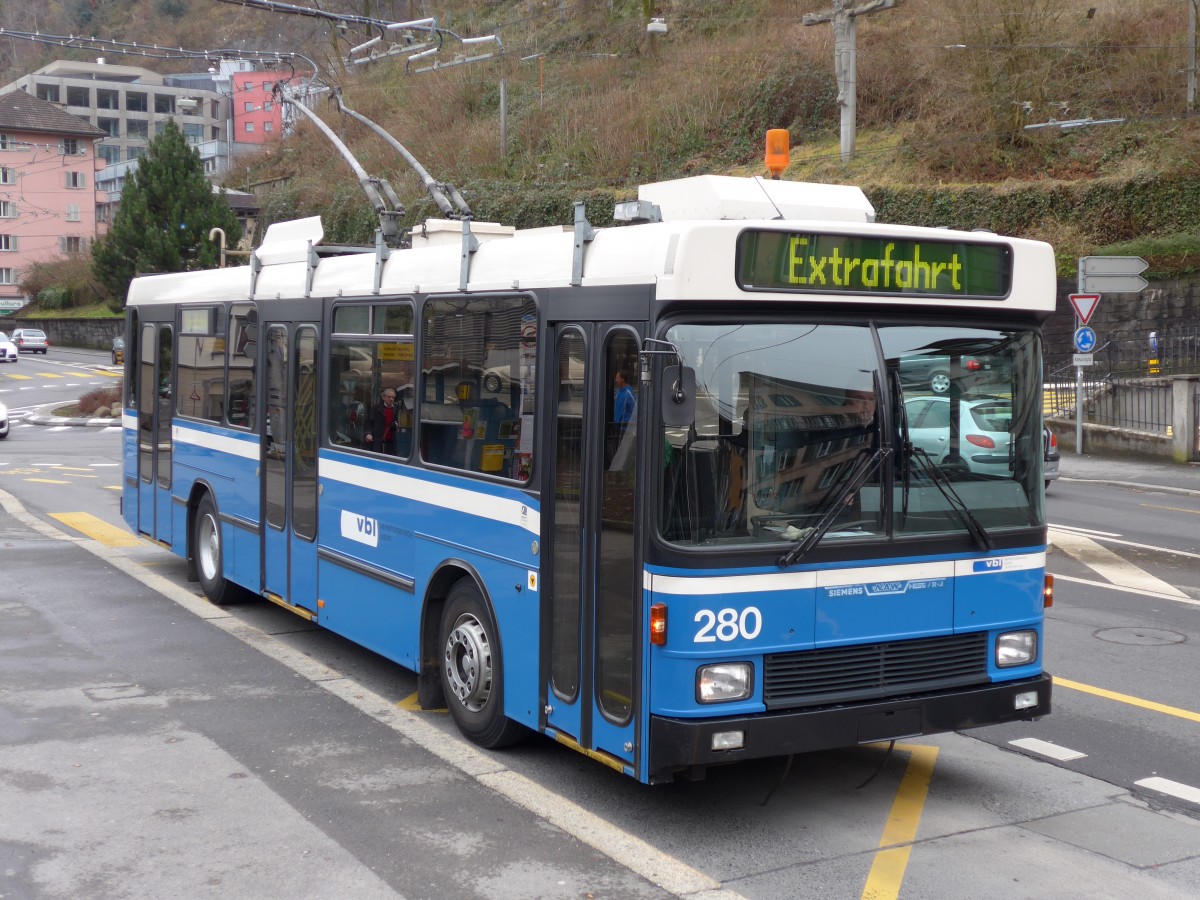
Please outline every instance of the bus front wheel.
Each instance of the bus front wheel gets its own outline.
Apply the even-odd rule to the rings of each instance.
[[[220,525],[215,504],[210,495],[205,494],[199,503],[194,520],[192,549],[197,573],[202,590],[211,602],[218,605],[225,605],[236,599],[238,587],[224,578]]]
[[[469,579],[458,582],[450,592],[442,615],[440,672],[446,702],[459,730],[474,743],[485,748],[498,748],[513,744],[524,736],[525,728],[507,717],[503,713],[503,677],[496,626],[479,590]]]

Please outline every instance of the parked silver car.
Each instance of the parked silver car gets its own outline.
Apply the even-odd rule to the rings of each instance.
[[[20,352],[39,352],[45,355],[48,351],[49,342],[44,332],[38,329],[23,328],[13,330],[11,340]]]

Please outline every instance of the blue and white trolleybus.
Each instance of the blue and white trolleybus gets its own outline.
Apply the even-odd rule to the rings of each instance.
[[[182,557],[213,603],[260,595],[415,672],[422,706],[447,706],[460,730],[481,746],[500,747],[537,730],[645,783],[701,774],[709,766],[1039,717],[1050,710],[1050,679],[1043,669],[1043,608],[1049,601],[1042,467],[1040,323],[1055,310],[1055,264],[1049,245],[990,234],[878,224],[865,194],[853,187],[704,176],[644,186],[613,228],[592,228],[579,206],[573,227],[523,230],[467,220],[428,220],[404,249],[324,247],[318,218],[272,225],[248,266],[136,278],[127,302],[123,512],[131,530]]]

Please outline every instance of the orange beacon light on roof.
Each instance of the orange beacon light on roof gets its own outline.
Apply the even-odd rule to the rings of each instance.
[[[780,175],[787,167],[790,161],[789,148],[789,133],[787,129],[769,129],[766,134],[766,150],[765,157],[766,165],[773,179],[779,179]]]

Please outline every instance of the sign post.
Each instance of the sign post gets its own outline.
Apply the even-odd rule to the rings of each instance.
[[[1140,257],[1126,256],[1086,256],[1078,260],[1077,293],[1068,296],[1076,315],[1074,336],[1076,377],[1075,417],[1076,423],[1075,453],[1082,454],[1083,366],[1092,364],[1092,352],[1098,343],[1096,332],[1087,325],[1098,305],[1102,293],[1139,292],[1149,284],[1140,274],[1148,268],[1148,263]]]

